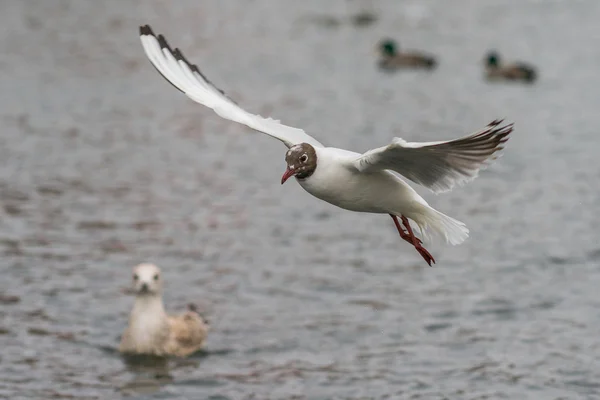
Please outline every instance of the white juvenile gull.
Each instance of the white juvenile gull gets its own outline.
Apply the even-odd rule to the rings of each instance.
[[[474,179],[487,162],[496,158],[495,153],[501,150],[513,128],[512,124],[504,124],[499,120],[493,121],[481,130],[455,140],[432,142],[408,142],[400,138],[394,138],[391,144],[361,153],[325,146],[302,130],[281,124],[280,121],[249,113],[241,108],[210,82],[196,66],[187,61],[179,49],[172,49],[162,35],[156,36],[149,25],[140,27],[140,37],[145,53],[153,65],[164,78],[194,101],[212,109],[221,117],[237,122],[282,141],[289,149],[286,154],[287,168],[281,180],[282,185],[290,176],[295,176],[300,185],[309,193],[320,199],[342,208],[358,212],[385,213],[391,216],[402,239],[413,245],[429,265],[436,262],[413,232],[409,219],[419,228],[424,240],[434,236],[443,238],[446,242],[454,245],[462,243],[468,236],[469,231],[463,223],[445,215],[429,206],[419,194],[400,178],[398,174],[437,193],[451,190],[456,184],[462,184]],[[404,227],[400,225],[399,217]]]
[[[162,298],[162,281],[160,270],[156,265],[144,263],[135,267],[133,273],[133,289],[136,294],[136,300],[130,315],[128,325],[122,336],[119,351],[123,353],[163,356],[171,355],[185,357],[199,350],[204,344],[208,331],[208,325],[198,313],[191,310],[181,315],[169,316],[165,311]]]

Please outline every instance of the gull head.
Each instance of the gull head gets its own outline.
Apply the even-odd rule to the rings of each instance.
[[[281,184],[285,183],[291,176],[296,176],[297,179],[305,179],[313,174],[317,166],[317,155],[313,146],[307,143],[302,143],[293,146],[286,152],[285,160],[287,164],[287,168],[281,179]]]
[[[132,282],[134,290],[137,296],[158,295],[162,292],[162,282],[160,270],[155,264],[144,263],[136,266],[133,270]]]

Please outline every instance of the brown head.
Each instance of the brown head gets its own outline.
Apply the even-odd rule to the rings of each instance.
[[[281,184],[285,183],[292,175],[299,179],[305,179],[312,175],[316,169],[317,165],[317,155],[314,147],[307,143],[303,143],[292,146],[287,152],[285,159],[287,164],[287,168],[281,179]]]

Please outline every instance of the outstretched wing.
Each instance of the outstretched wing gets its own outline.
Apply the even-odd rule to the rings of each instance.
[[[178,48],[173,50],[162,35],[155,35],[149,25],[140,27],[140,38],[146,54],[155,68],[164,78],[194,101],[212,109],[221,117],[246,125],[251,128],[271,136],[283,142],[288,148],[300,143],[307,143],[317,147],[324,147],[321,143],[300,129],[281,124],[280,121],[251,114],[241,108],[233,101],[225,95],[223,91],[214,86],[201,72],[196,65],[190,64]]]
[[[501,120],[495,120],[482,130],[467,136],[450,141],[421,143],[415,142],[407,142],[400,138],[395,138],[390,145],[368,151],[357,158],[352,164],[360,171],[365,172],[376,170],[392,170],[415,182],[428,188],[437,193],[450,190],[457,184],[463,184],[475,178],[480,169],[484,167],[487,161],[495,159],[494,154],[503,148],[503,144],[508,140],[508,136],[513,129],[513,124],[503,125]]]

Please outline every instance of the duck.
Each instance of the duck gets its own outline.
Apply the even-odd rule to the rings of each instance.
[[[528,83],[533,83],[537,77],[536,69],[532,66],[522,62],[518,62],[502,65],[500,56],[497,51],[493,51],[488,52],[485,59],[485,76],[488,81],[497,81],[501,80],[510,81],[520,81]]]
[[[378,47],[380,55],[379,66],[380,68],[385,70],[408,69],[434,69],[437,65],[436,59],[433,56],[417,51],[398,52],[399,47],[397,42],[392,39],[385,39],[380,42]]]
[[[129,322],[121,337],[119,351],[124,354],[186,357],[196,352],[202,348],[206,340],[209,328],[208,323],[198,312],[191,308],[186,312],[178,315],[168,315],[165,310],[162,297],[163,287],[163,282],[160,269],[156,265],[148,263],[142,263],[133,268],[132,289],[136,296],[135,302],[129,316]]]

